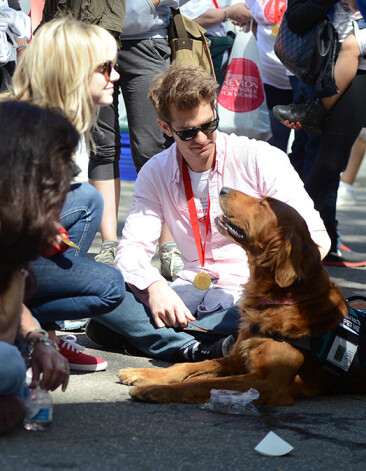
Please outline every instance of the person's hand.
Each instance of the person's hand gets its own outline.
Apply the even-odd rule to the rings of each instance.
[[[254,18],[252,14],[249,10],[245,3],[238,3],[233,5],[225,7],[227,13],[229,18],[234,24],[239,26],[243,26],[249,23]]]
[[[147,289],[149,296],[149,304],[156,327],[160,328],[165,327],[187,327],[187,320],[195,321],[195,318],[178,295],[165,281],[161,280],[154,283]]]
[[[51,346],[47,346],[40,342],[39,342],[35,345],[31,360],[31,364],[33,375],[30,387],[34,387],[36,381],[39,381],[41,372],[42,374],[42,379],[40,383],[41,388],[53,391],[62,384],[62,391],[65,391],[67,387],[69,379],[69,368],[67,359],[62,356],[56,349]]]
[[[60,253],[64,252],[71,246],[78,249],[80,248],[72,242],[69,238],[67,231],[60,223],[57,223],[56,226],[58,232],[55,237],[54,240],[50,241],[50,246],[43,255],[46,258],[50,258]]]
[[[346,0],[345,3],[348,4],[349,8],[354,11],[358,11],[359,8],[358,7],[356,3],[356,0]]]

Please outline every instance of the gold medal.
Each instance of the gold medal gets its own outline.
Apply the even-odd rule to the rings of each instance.
[[[207,273],[200,272],[202,273],[197,274],[194,279],[194,284],[197,289],[204,290],[208,289],[212,281],[210,277]]]
[[[275,24],[272,29],[272,35],[275,37],[277,37],[279,28],[279,24]]]

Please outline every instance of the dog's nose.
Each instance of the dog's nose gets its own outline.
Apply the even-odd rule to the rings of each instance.
[[[224,195],[222,196],[229,194],[229,192],[232,190],[228,187],[223,187],[220,192],[220,195]]]

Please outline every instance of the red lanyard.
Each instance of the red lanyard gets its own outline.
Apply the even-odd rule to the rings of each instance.
[[[213,4],[214,4],[215,8],[219,8],[219,6],[216,0],[212,0]]]
[[[182,166],[184,187],[187,200],[190,218],[195,241],[201,265],[201,267],[204,267],[205,261],[205,253],[207,237],[208,233],[210,229],[210,197],[208,197],[208,203],[206,221],[206,228],[205,232],[204,245],[202,246],[196,207],[194,200],[192,186],[187,164],[184,158],[182,160]]]

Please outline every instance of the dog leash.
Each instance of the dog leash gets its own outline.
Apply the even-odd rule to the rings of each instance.
[[[188,321],[188,323],[194,326],[196,328],[187,327],[182,329],[183,331],[190,332],[203,332],[211,334],[221,336],[219,337],[231,335],[230,334],[226,332],[216,331],[203,327],[192,321]]]

